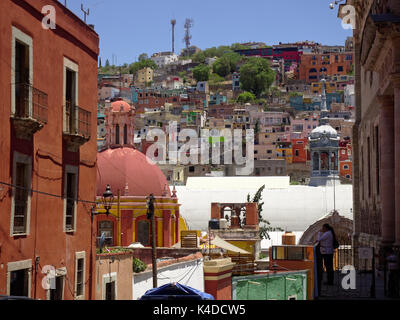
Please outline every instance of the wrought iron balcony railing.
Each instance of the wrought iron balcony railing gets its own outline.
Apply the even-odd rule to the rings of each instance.
[[[43,124],[46,124],[48,120],[48,95],[45,93],[35,88],[31,84],[25,83],[14,84],[15,88],[15,107],[14,118],[29,119],[33,119]]]
[[[66,101],[65,110],[65,128],[64,132],[65,134],[81,136],[88,139],[91,135],[91,112],[87,111],[83,109],[78,106],[74,106],[70,101]]]

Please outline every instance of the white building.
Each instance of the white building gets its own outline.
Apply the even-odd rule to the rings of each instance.
[[[158,67],[161,68],[166,65],[172,64],[178,61],[178,57],[176,54],[169,52],[160,52],[162,53],[157,53],[153,55],[150,59],[155,62]]]
[[[303,233],[313,224],[331,212],[335,206],[340,215],[352,220],[352,185],[342,185],[314,187],[299,185],[290,185],[290,177],[189,177],[186,186],[176,186],[177,196],[181,204],[180,213],[184,218],[190,229],[207,231],[211,213],[211,203],[215,202],[224,203],[243,203],[247,201],[247,195],[253,196],[261,186],[266,185],[262,195],[263,207],[263,217],[270,222],[272,227],[279,227],[286,231],[291,231],[296,233],[298,241]],[[271,233],[274,244],[280,244],[280,233]],[[260,244],[262,248],[268,247],[271,242],[264,241]]]
[[[354,85],[347,85],[344,90],[344,100],[345,106],[355,106],[355,94]]]

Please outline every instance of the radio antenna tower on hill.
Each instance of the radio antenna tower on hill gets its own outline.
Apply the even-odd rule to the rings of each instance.
[[[191,33],[190,35],[190,30],[193,26],[193,19],[186,19],[184,27],[185,29],[185,36],[184,41],[186,45],[186,53],[188,56],[189,52],[190,42],[192,38]]]
[[[172,19],[171,21],[172,29],[172,53],[175,53],[175,31],[176,19]]]

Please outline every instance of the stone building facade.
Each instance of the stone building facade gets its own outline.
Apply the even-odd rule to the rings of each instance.
[[[1,98],[0,151],[3,156],[0,165],[0,295],[24,296],[36,299],[64,300],[93,299],[91,271],[94,265],[93,261],[95,237],[91,232],[91,207],[95,201],[96,159],[97,70],[99,47],[99,38],[96,32],[58,1],[52,0],[28,0],[22,1],[2,0],[0,4],[0,94]],[[42,7],[53,5],[57,18],[57,29],[44,30],[42,23]],[[51,287],[42,286],[47,277],[46,272],[52,272],[56,285]]]
[[[354,34],[355,62],[356,120],[353,131],[353,148],[354,152],[353,165],[354,232],[353,239],[355,245],[365,245],[374,247],[383,254],[383,247],[400,247],[400,178],[400,2],[395,0],[369,0],[365,1],[357,0],[349,1],[344,5],[354,5],[356,14]]]

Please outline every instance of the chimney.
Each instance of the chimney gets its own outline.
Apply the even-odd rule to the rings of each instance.
[[[284,232],[286,233],[282,235],[282,245],[296,245],[296,235],[291,232]]]

